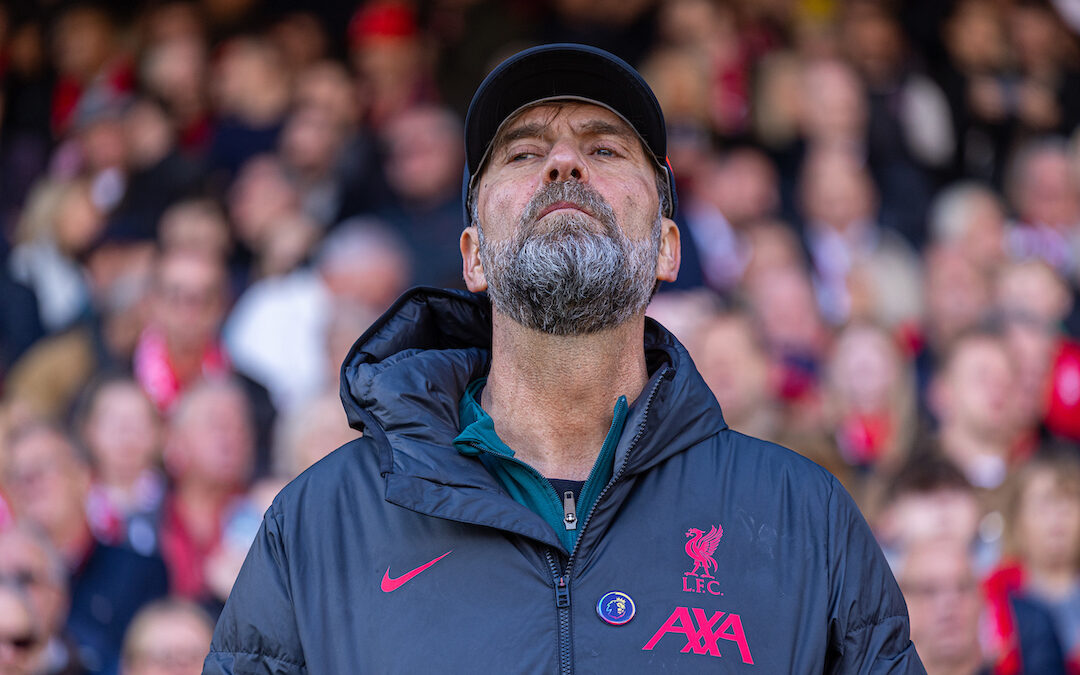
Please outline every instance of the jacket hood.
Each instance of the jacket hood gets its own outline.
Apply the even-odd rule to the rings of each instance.
[[[491,344],[491,304],[486,294],[419,287],[408,291],[354,343],[341,368],[341,397],[351,426],[379,442],[381,473],[407,474],[438,483],[493,488],[494,481],[479,462],[459,455],[451,444],[459,432],[457,408],[467,384],[488,373]],[[647,318],[644,343],[650,379],[638,400],[633,404],[616,453],[615,467],[625,460],[627,472],[641,471],[727,427],[719,408],[683,346],[663,326]]]

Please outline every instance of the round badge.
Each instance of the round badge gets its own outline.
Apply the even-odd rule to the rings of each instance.
[[[597,613],[602,620],[612,625],[618,626],[626,624],[634,617],[636,609],[632,597],[620,591],[611,591],[600,598],[597,605]]]

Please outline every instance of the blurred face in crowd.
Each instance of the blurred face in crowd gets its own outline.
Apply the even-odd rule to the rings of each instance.
[[[1068,156],[1064,149],[1043,148],[1026,157],[1022,167],[1013,175],[1014,185],[1011,192],[1019,218],[1025,223],[1047,225],[1057,227],[1076,227],[1080,220],[1080,182],[1071,170]]]
[[[250,160],[242,167],[229,192],[228,208],[238,238],[253,250],[259,251],[269,234],[275,219],[298,211],[299,197],[297,191],[285,174],[282,164],[272,156],[259,156]]]
[[[90,451],[98,476],[106,482],[129,484],[154,466],[159,449],[160,429],[157,411],[140,387],[132,380],[118,380],[104,385],[97,393],[90,406],[84,428],[84,439]]]
[[[164,110],[156,103],[143,99],[135,103],[125,114],[123,132],[125,137],[128,164],[136,168],[148,168],[165,157],[172,148],[174,139],[172,123]]]
[[[55,217],[55,238],[60,249],[70,255],[76,255],[84,252],[99,235],[104,226],[104,219],[102,214],[92,201],[89,184],[82,181],[71,182],[62,192]]]
[[[715,171],[711,173],[708,185],[703,186],[704,193],[712,198],[726,219],[736,227],[771,215],[776,210],[779,201],[777,172],[767,157],[759,151],[751,149],[735,150],[720,161]]]
[[[995,299],[998,310],[1003,316],[1023,318],[1040,323],[1050,329],[1056,328],[1065,318],[1071,307],[1072,300],[1065,280],[1050,266],[1040,261],[1009,263],[1001,269],[997,278]]]
[[[950,51],[955,62],[962,68],[968,70],[991,70],[999,68],[1005,60],[1007,41],[1005,37],[998,8],[994,3],[989,3],[982,0],[967,0],[958,4],[953,15],[946,25],[946,36],[945,45]]]
[[[296,83],[294,95],[295,104],[298,109],[307,108],[314,108],[326,114],[344,128],[354,127],[359,121],[359,112],[354,85],[346,68],[335,61],[324,60],[310,65],[300,72]]]
[[[387,178],[395,192],[405,199],[426,202],[437,202],[453,197],[460,188],[464,159],[461,138],[461,125],[448,110],[436,108],[417,108],[406,112],[387,123],[384,133],[388,154],[386,169]]]
[[[166,210],[159,222],[158,233],[162,250],[166,252],[187,251],[206,256],[223,258],[228,254],[231,244],[228,224],[221,210],[212,202],[200,200],[190,200],[175,203]]]
[[[944,426],[956,426],[979,438],[1000,444],[1003,438],[1007,438],[1011,423],[1010,409],[1012,405],[1015,376],[1012,363],[1002,341],[991,336],[975,336],[961,339],[953,348],[954,352],[940,375],[939,416]]]
[[[266,41],[250,38],[238,38],[225,44],[220,50],[221,54],[210,82],[212,97],[219,111],[226,115],[234,115],[253,125],[259,126],[271,124],[279,120],[288,104],[289,96],[288,75],[279,52]]]
[[[55,28],[52,45],[54,62],[59,72],[63,75],[71,77],[81,83],[86,83],[94,76],[110,57],[115,47],[113,43],[114,36],[110,21],[103,11],[89,7],[80,7],[67,11],[62,15]]]
[[[815,353],[822,347],[824,330],[808,274],[795,267],[785,267],[774,270],[772,274],[755,276],[747,289],[751,304],[757,312],[767,344],[783,348],[790,348],[800,352]]]
[[[25,588],[35,616],[40,617],[43,630],[50,634],[57,632],[63,625],[68,609],[68,600],[64,585],[66,572],[58,561],[50,561],[50,553],[43,547],[46,545],[21,529],[13,528],[0,533],[0,582],[16,584]]]
[[[802,81],[803,89],[801,123],[803,134],[812,142],[832,142],[861,144],[864,140],[867,115],[864,92],[856,74],[851,67],[838,60],[821,60],[807,64]]]
[[[902,31],[895,18],[888,14],[879,3],[863,1],[849,3],[847,13],[842,24],[843,41],[853,62],[864,76],[873,84],[886,84],[890,78],[894,77],[901,64],[904,50],[904,44]]]
[[[978,636],[981,601],[979,589],[966,544],[958,542],[939,541],[922,543],[911,547],[904,559],[898,575],[898,581],[907,603],[912,641],[928,667],[959,667],[979,661],[980,653]]]
[[[881,513],[877,520],[875,531],[881,541],[890,546],[902,549],[923,542],[946,540],[968,545],[975,540],[982,511],[974,492],[950,488],[902,494]]]
[[[815,151],[808,155],[801,169],[801,192],[804,211],[807,218],[811,223],[831,229],[841,234],[856,233],[858,227],[872,223],[875,219],[876,199],[873,184],[868,174],[853,154],[841,148],[830,148]]]
[[[153,608],[144,615],[135,618],[125,639],[122,674],[127,675],[196,675],[202,672],[203,661],[209,649],[212,635],[212,626],[197,608],[183,605],[159,609]]]
[[[1039,467],[1028,475],[1022,484],[1016,517],[1016,528],[1015,539],[1018,551],[1026,563],[1040,570],[1080,569],[1080,485],[1075,478],[1067,479],[1059,475],[1051,467]]]
[[[170,348],[178,350],[201,350],[214,340],[225,310],[225,266],[220,260],[188,252],[173,252],[163,257],[158,263],[155,283],[153,308],[155,324],[162,330]]]
[[[0,675],[33,675],[41,671],[44,645],[40,622],[32,613],[32,608],[23,594],[14,586],[7,584],[0,584]]]
[[[72,522],[81,522],[84,517],[84,501],[89,485],[89,471],[76,457],[76,450],[68,439],[56,431],[43,428],[29,431],[12,443],[7,468],[7,486],[15,512],[51,533],[68,529]]]
[[[476,205],[479,222],[466,230],[461,239],[466,281],[471,291],[489,290],[495,310],[524,327],[555,335],[580,335],[618,326],[646,308],[657,279],[674,280],[678,269],[677,234],[672,221],[661,217],[656,168],[634,131],[611,110],[587,103],[537,104],[508,122],[493,143],[487,165],[479,178]]]
[[[243,392],[235,385],[223,383],[203,383],[194,387],[182,400],[172,421],[165,454],[166,466],[172,475],[182,484],[186,482],[215,489],[230,491],[241,489],[249,479],[254,458],[254,435],[249,404]]]
[[[328,112],[318,108],[309,107],[298,109],[291,115],[282,132],[281,141],[281,150],[284,162],[303,176],[323,177],[334,169],[344,139],[341,126]]]
[[[872,326],[855,324],[845,329],[834,343],[830,368],[831,382],[834,400],[840,412],[855,413],[874,413],[892,409],[901,380],[902,357],[896,344],[884,330]]]
[[[766,353],[747,316],[727,315],[714,319],[701,328],[694,356],[700,372],[720,404],[727,419],[734,425],[768,404],[770,396],[769,377],[769,362]]]
[[[192,114],[203,108],[207,66],[206,47],[202,39],[196,36],[180,36],[170,39],[153,41],[141,60],[141,76],[149,90],[169,103],[176,114],[183,116]]]
[[[990,313],[991,306],[989,285],[985,276],[958,247],[942,246],[930,250],[926,257],[925,271],[926,275],[925,296],[927,315],[927,328],[935,347],[939,349],[946,347],[953,339],[965,331],[973,328]]]

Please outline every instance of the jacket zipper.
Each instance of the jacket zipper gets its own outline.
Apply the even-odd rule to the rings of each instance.
[[[564,525],[566,530],[575,530],[577,526],[577,518],[574,494],[572,491],[565,491],[562,496],[564,515]]]
[[[623,461],[597,497],[583,523],[567,562],[566,569],[560,572],[551,548],[546,549],[545,553],[553,579],[559,627],[559,647],[560,675],[573,675],[573,649],[571,625],[571,615],[570,578],[577,551],[593,514],[604,497],[625,471],[631,452],[644,434],[645,422],[655,396],[664,377],[662,373],[657,379],[646,400],[642,423],[630,443]],[[569,523],[570,511],[566,511],[567,519],[567,529],[571,529]],[[573,518],[576,524],[576,511]]]

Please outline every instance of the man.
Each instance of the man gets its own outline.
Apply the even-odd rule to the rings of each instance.
[[[123,631],[138,609],[144,604],[165,595],[168,589],[166,569],[160,558],[143,556],[127,549],[96,542],[91,533],[84,506],[90,481],[89,468],[85,459],[67,436],[49,427],[32,425],[15,430],[10,440],[9,457],[4,474],[5,488],[9,490],[16,517],[41,530],[58,552],[66,568],[70,599],[65,628],[78,645],[78,657],[89,672],[114,672],[118,662]]]
[[[122,665],[123,675],[193,675],[201,672],[202,657],[209,645],[213,628],[211,618],[198,606],[181,600],[165,599],[151,604],[142,609],[131,622],[124,639]]]
[[[643,312],[657,282],[674,280],[679,264],[679,242],[661,110],[643,80],[627,64],[596,48],[552,44],[517,54],[489,75],[474,98],[466,124],[467,210],[473,217],[460,238],[466,285],[491,297],[420,288],[407,294],[355,344],[343,367],[343,396],[350,420],[365,435],[314,466],[281,493],[267,514],[216,631],[205,672],[630,672],[744,670],[766,672],[919,672],[902,598],[871,535],[849,498],[827,472],[787,451],[728,431],[718,406],[681,345]]]

